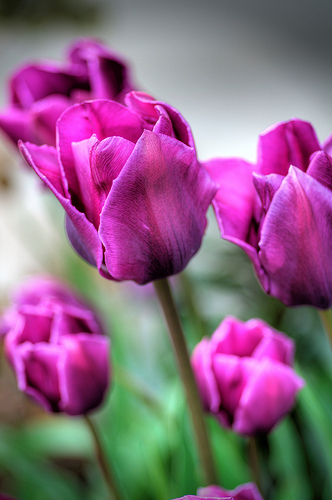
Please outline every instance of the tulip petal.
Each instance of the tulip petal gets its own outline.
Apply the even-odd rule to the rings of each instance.
[[[206,225],[206,211],[215,191],[215,187],[206,172],[196,160],[193,150],[173,138],[144,131],[133,152],[120,174],[114,182],[101,214],[99,234],[105,248],[105,262],[110,274],[119,280],[133,280],[140,284],[180,272],[199,248]]]
[[[326,187],[331,191],[332,189],[332,158],[326,152],[322,151],[323,152],[318,152],[313,155],[307,171],[307,174],[314,178],[319,182]]]
[[[67,230],[70,241],[77,252],[88,262],[100,269],[103,261],[103,253],[101,243],[96,230],[83,213],[79,212],[72,204],[60,181],[61,175],[58,163],[55,159],[55,153],[53,148],[45,146],[41,147],[36,146],[29,143],[24,144],[20,142],[19,147],[23,156],[27,162],[35,171],[40,178],[49,188],[57,198],[67,213]]]
[[[126,95],[125,100],[126,105],[132,110],[142,116],[146,122],[145,129],[150,128],[146,125],[153,123],[153,124],[157,122],[159,115],[157,111],[158,109],[163,108],[167,113],[171,121],[175,136],[179,141],[190,147],[195,151],[195,145],[191,130],[189,125],[180,113],[173,107],[161,101],[157,101],[147,94],[143,92],[133,91]]]
[[[208,411],[215,413],[219,411],[221,401],[218,388],[212,368],[211,355],[211,348],[209,340],[204,338],[195,348],[192,354],[191,361],[204,408]]]
[[[211,339],[211,343],[213,347],[213,352],[218,353],[235,355],[240,357],[251,356],[256,347],[263,338],[262,324],[253,320],[246,323],[241,322],[231,316],[227,316],[214,333]]]
[[[237,356],[228,354],[222,354],[218,353],[213,356],[212,363],[212,368],[219,391],[221,402],[221,409],[225,410],[230,415],[230,425],[232,424],[231,417],[234,413],[239,403],[243,390],[247,383],[248,375],[250,372],[251,364],[254,363],[251,359],[245,357],[245,361]]]
[[[63,364],[59,371],[59,381],[61,396],[61,400],[59,404],[60,409],[71,415],[84,414],[98,406],[102,401],[108,385],[109,377],[109,342],[106,337],[87,335],[81,334],[62,336],[59,345],[65,348],[66,354],[63,360]]]
[[[32,397],[36,399],[38,403],[42,404],[47,411],[59,411],[58,403],[60,398],[58,372],[59,362],[61,358],[61,349],[57,346],[44,343],[40,343],[33,345],[27,342],[21,346],[20,354],[25,367],[26,379],[26,386],[18,387]]]
[[[260,175],[256,173],[253,173],[253,183],[260,198],[263,210],[267,212],[272,201],[274,195],[279,188],[284,178],[282,175],[275,174],[271,174],[264,176]]]
[[[296,119],[285,122],[279,123],[269,128],[260,135],[258,144],[257,167],[258,173],[265,175],[272,174],[287,175],[290,166],[292,165],[306,172],[311,154],[321,149],[320,145],[311,123]]]
[[[266,358],[291,366],[293,366],[295,345],[293,340],[289,338],[284,335],[280,335],[277,331],[272,335],[268,335],[264,336],[260,343],[257,347],[252,354],[252,357],[256,359],[262,359]]]
[[[82,82],[78,81],[76,76],[65,71],[55,64],[42,64],[38,65],[28,65],[22,68],[14,74],[10,82],[11,91],[13,104],[18,104],[23,108],[29,108],[34,102],[51,95],[61,94],[69,97],[72,89],[78,86],[82,88]]]
[[[247,483],[237,487],[233,490],[227,490],[221,487],[214,485],[209,486],[198,489],[197,493],[200,497],[207,498],[222,499],[229,495],[235,500],[263,500],[263,499],[255,483]]]
[[[234,418],[233,430],[239,434],[248,435],[269,432],[280,419],[290,411],[295,402],[295,397],[297,393],[304,385],[304,381],[298,376],[294,372],[291,368],[280,363],[276,363],[266,359],[257,364],[255,370],[243,391],[240,401],[235,413]]]
[[[74,167],[75,163],[72,148],[72,143],[76,143],[88,139],[95,134],[99,142],[108,137],[117,136],[122,137],[134,143],[138,140],[143,130],[142,122],[138,116],[123,106],[113,101],[98,99],[93,101],[87,101],[81,104],[77,104],[67,109],[61,116],[58,122],[58,148],[60,152],[60,157],[69,186],[72,192],[77,195],[80,192],[76,169]]]
[[[332,201],[331,192],[312,177],[295,168],[291,167],[289,175],[285,178],[273,199],[263,225],[261,235],[259,258],[262,266],[268,271],[268,283],[265,290],[272,295],[277,297],[287,305],[310,304],[319,308],[326,308],[332,305],[332,277],[329,264],[332,260],[332,248],[329,243],[332,237]]]

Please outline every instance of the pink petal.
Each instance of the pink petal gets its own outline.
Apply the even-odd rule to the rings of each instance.
[[[228,495],[232,497],[235,500],[263,500],[263,499],[255,483],[245,483],[247,484],[240,485],[233,490],[227,490],[219,486],[213,485],[198,489],[197,493],[200,497],[209,498],[221,499]]]
[[[272,173],[287,176],[290,165],[292,165],[306,172],[311,154],[321,149],[315,131],[310,123],[298,119],[294,119],[287,122],[281,122],[269,128],[260,135],[258,146],[257,171],[264,176]]]
[[[98,99],[93,101],[87,101],[81,104],[74,105],[66,110],[61,116],[58,122],[58,145],[61,160],[70,189],[77,195],[80,192],[79,187],[72,148],[72,144],[89,139],[94,133],[100,142],[107,137],[117,136],[122,137],[134,143],[137,141],[143,131],[142,123],[139,117],[124,107],[116,102]]]
[[[205,171],[197,161],[192,149],[170,137],[145,131],[119,176],[114,182],[101,215],[99,234],[105,248],[105,263],[111,275],[120,280],[133,280],[141,284],[180,272],[199,248],[206,225],[206,212],[216,188]]]
[[[311,159],[309,167],[306,173],[314,178],[324,186],[328,188],[331,192],[332,188],[332,158],[326,152],[320,152],[314,153]]]
[[[222,322],[214,333],[211,339],[211,343],[213,347],[213,352],[218,353],[235,355],[241,357],[246,356],[250,356],[263,337],[263,333],[262,326],[255,323],[250,325],[250,322],[244,323],[231,316],[227,316]]]
[[[272,362],[268,359],[256,364],[256,369],[249,380],[242,394],[234,419],[233,430],[239,434],[250,435],[257,433],[264,433],[268,432],[278,423],[281,418],[289,412],[294,405],[297,392],[304,386],[304,381],[294,373],[293,369],[280,363]]]
[[[332,259],[332,248],[330,244],[332,233],[332,203],[331,192],[312,177],[293,167],[274,197],[264,223],[261,234],[259,258],[262,265],[267,272],[269,281],[265,291],[281,300],[287,305],[310,304],[317,307],[324,308],[330,307],[332,303],[332,276],[330,270]]]
[[[211,411],[213,413],[217,413],[219,410],[221,400],[218,388],[212,368],[212,362],[210,341],[204,338],[201,342],[198,343],[194,349],[191,357],[191,361],[194,373],[204,407],[207,411]]]

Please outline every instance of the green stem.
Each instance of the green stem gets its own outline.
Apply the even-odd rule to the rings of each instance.
[[[318,310],[318,311],[323,328],[332,348],[332,310],[330,309],[328,310]]]
[[[155,289],[167,323],[180,374],[184,387],[190,412],[202,466],[204,471],[206,484],[218,484],[218,481],[210,444],[204,419],[202,407],[197,387],[191,366],[189,355],[183,331],[167,279],[163,279],[154,282]]]
[[[113,477],[107,460],[103,449],[100,437],[93,421],[86,415],[83,416],[89,429],[91,433],[94,443],[96,457],[104,478],[111,496],[111,500],[122,500],[120,495],[118,491]]]
[[[248,456],[252,479],[256,484],[259,490],[262,492],[262,487],[261,474],[259,460],[258,445],[257,441],[255,437],[249,437],[248,440]]]

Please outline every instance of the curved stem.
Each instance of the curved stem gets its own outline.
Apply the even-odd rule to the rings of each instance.
[[[204,419],[202,407],[196,383],[191,366],[189,355],[184,335],[177,311],[174,303],[167,279],[163,279],[154,282],[155,289],[166,319],[181,378],[183,383],[191,416],[202,466],[204,471],[206,484],[217,484],[218,482],[210,444]]]
[[[95,452],[97,460],[103,475],[109,491],[113,500],[122,500],[120,495],[118,491],[113,477],[107,460],[103,449],[100,437],[96,428],[92,420],[86,415],[84,415],[84,418],[93,438],[95,448]]]
[[[331,348],[332,346],[332,313],[331,309],[327,310],[318,310],[318,311],[323,328],[330,343]]]

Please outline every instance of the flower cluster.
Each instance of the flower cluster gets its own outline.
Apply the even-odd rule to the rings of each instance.
[[[265,291],[290,306],[308,304],[322,309],[332,307],[332,276],[330,269],[332,262],[332,250],[329,243],[332,235],[332,158],[329,154],[331,147],[329,138],[324,145],[320,145],[314,130],[310,123],[294,119],[287,122],[280,123],[268,129],[260,136],[258,144],[257,163],[253,164],[237,158],[223,158],[211,160],[205,163],[206,168],[219,187],[213,203],[222,236],[241,247],[248,255],[252,261],[257,275]]]
[[[308,304],[323,309],[332,306],[332,250],[329,244],[332,235],[332,136],[321,145],[310,123],[297,119],[276,124],[259,136],[257,164],[237,158],[217,158],[202,163],[198,158],[190,126],[176,108],[137,89],[124,60],[95,40],[80,40],[70,47],[65,64],[48,62],[26,65],[18,70],[9,81],[10,104],[0,115],[0,127],[18,147],[24,159],[59,201],[66,213],[66,229],[71,245],[84,260],[97,268],[102,277],[116,281],[131,280],[142,285],[181,272],[200,248],[207,224],[206,211],[213,205],[223,238],[240,246],[250,258],[263,289],[289,306]],[[100,319],[91,306],[66,285],[51,277],[36,277],[18,288],[0,323],[0,334],[4,336],[5,354],[15,373],[19,388],[49,412],[63,412],[69,415],[85,415],[103,402],[110,382],[109,342]],[[293,370],[295,342],[257,318],[245,323],[229,316],[220,325],[210,339],[201,340],[192,353],[191,366],[186,348],[182,348],[183,371],[195,397],[195,378],[203,407],[225,427],[243,436],[269,433],[294,406],[296,395],[305,383]],[[213,484],[179,500],[206,499],[263,500],[256,484],[248,483],[230,491]],[[168,313],[168,325],[178,321],[175,314]],[[163,310],[174,311],[171,299]],[[196,409],[201,410],[200,398],[196,396]],[[184,346],[183,338],[173,346]]]

